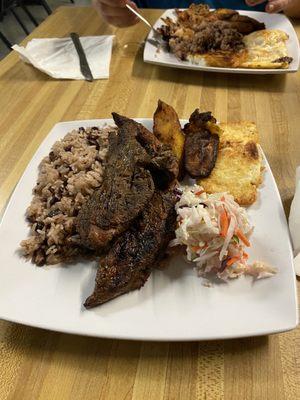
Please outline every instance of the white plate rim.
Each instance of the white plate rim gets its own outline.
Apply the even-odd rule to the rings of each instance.
[[[155,341],[166,341],[170,342],[177,341],[199,341],[231,339],[237,338],[250,337],[279,333],[289,331],[297,327],[299,321],[297,295],[296,278],[294,273],[293,278],[293,297],[295,305],[294,310],[294,316],[293,323],[277,329],[268,330],[258,329],[252,332],[247,332],[243,334],[233,335],[225,335],[193,336],[189,337],[181,336],[174,337],[156,336],[135,336],[119,333],[103,334],[78,331],[78,329],[52,327],[44,323],[30,323],[26,318],[12,318],[0,312],[0,319],[21,324],[28,326],[47,330],[57,332],[94,337],[105,338],[128,340]],[[22,181],[27,171],[34,162],[37,157],[41,160],[39,153],[42,152],[43,145],[49,138],[56,128],[62,126],[69,129],[75,129],[74,124],[79,128],[81,126],[102,126],[105,124],[113,124],[113,119],[93,119],[89,120],[81,120],[67,121],[56,123],[44,139],[29,162],[11,195],[1,219],[0,224],[0,230],[14,196],[14,194],[21,185],[22,187]],[[283,206],[278,188],[267,159],[263,153],[264,160],[266,168],[269,170],[276,196],[281,208],[281,213],[285,216]],[[152,122],[153,118],[133,118],[138,122]],[[289,244],[290,256],[292,260],[292,247],[290,239]],[[180,119],[181,125],[189,121]],[[287,223],[285,227],[288,233]],[[52,144],[54,144],[55,139]]]
[[[288,17],[283,14],[267,14],[269,13],[259,11],[237,10],[241,15],[246,15],[255,18],[260,18],[263,20],[268,19],[273,17],[282,19],[289,29],[290,33],[289,42],[290,40],[291,45],[295,46],[295,52],[297,53],[297,57],[287,69],[261,69],[239,68],[228,68],[203,66],[191,63],[192,62],[181,62],[174,56],[174,62],[166,61],[155,56],[154,46],[149,43],[148,39],[153,39],[154,36],[152,31],[149,32],[145,44],[143,55],[144,62],[156,65],[181,69],[192,70],[207,72],[229,73],[246,74],[257,74],[261,75],[278,74],[283,74],[296,72],[299,70],[300,60],[300,46],[296,31],[293,26]],[[171,13],[174,13],[175,9],[166,9],[163,13],[154,23],[154,27],[157,28],[162,24],[161,18],[163,18]]]

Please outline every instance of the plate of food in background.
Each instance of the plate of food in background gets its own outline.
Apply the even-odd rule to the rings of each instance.
[[[160,100],[152,119],[131,119],[113,112],[113,119],[63,122],[56,124],[33,157],[11,197],[0,227],[1,252],[0,285],[0,318],[56,331],[102,337],[148,340],[202,340],[241,337],[274,333],[293,329],[298,322],[295,279],[290,239],[281,199],[271,170],[259,144],[259,137],[256,125],[249,121],[219,123],[210,112],[193,111],[188,120],[179,120],[176,111],[169,105]]]
[[[172,9],[166,10],[153,26],[160,33],[161,37],[153,31],[150,32],[146,41],[144,51],[144,61],[164,66],[205,71],[256,74],[275,74],[299,71],[299,44],[296,32],[288,18],[283,14],[269,14],[264,12],[248,11],[238,11],[227,9],[210,10],[208,6],[201,4],[197,5],[193,4],[186,10]]]

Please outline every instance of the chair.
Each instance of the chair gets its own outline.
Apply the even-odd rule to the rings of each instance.
[[[0,21],[2,21],[5,15],[9,12],[11,13],[26,35],[30,33],[24,22],[22,21],[21,16],[18,9],[20,9],[27,15],[29,19],[36,28],[39,24],[38,22],[32,13],[28,8],[28,5],[39,5],[43,7],[48,15],[52,14],[52,10],[46,0],[0,0]],[[1,30],[0,32],[0,39],[10,50],[12,45],[9,40]],[[73,5],[75,2],[74,0],[69,0]]]
[[[28,17],[34,26],[38,27],[38,22],[30,11],[27,6],[28,2],[25,0],[0,0],[0,21],[2,21],[5,15],[9,12],[12,14],[26,35],[30,33],[24,22],[23,22],[19,13],[16,8],[21,8]],[[49,16],[52,12],[52,11],[46,0],[36,0],[35,3],[37,5],[41,5]],[[0,32],[0,38],[7,48],[11,49],[11,44],[8,38],[4,34],[3,32]]]
[[[3,42],[10,51],[12,46],[12,45],[3,33],[0,30],[0,37]]]

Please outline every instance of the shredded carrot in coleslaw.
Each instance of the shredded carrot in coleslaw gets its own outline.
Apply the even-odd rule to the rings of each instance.
[[[249,239],[253,228],[250,223],[245,209],[241,207],[235,202],[233,197],[227,193],[222,193],[206,194],[202,187],[198,185],[191,186],[186,186],[179,188],[182,193],[179,200],[176,205],[177,217],[178,226],[176,230],[176,238],[171,242],[170,246],[182,245],[186,245],[186,251],[187,259],[194,263],[199,276],[205,276],[212,274],[225,281],[243,274],[249,273],[254,276],[254,267],[247,265],[248,255],[245,251],[245,246],[250,247],[250,241]],[[266,266],[269,277],[276,272],[270,267]],[[260,278],[263,274],[261,272],[264,264],[260,262]]]

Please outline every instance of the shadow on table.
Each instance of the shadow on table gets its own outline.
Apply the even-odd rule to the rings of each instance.
[[[135,77],[151,80],[149,79],[153,79],[175,83],[205,87],[232,88],[246,89],[250,90],[261,91],[282,92],[284,89],[286,84],[287,74],[260,75],[250,74],[235,74],[208,72],[201,72],[199,71],[165,67],[148,63],[144,63],[143,58],[142,50],[137,52],[133,66],[132,75]]]
[[[1,81],[7,81],[5,82],[14,81],[23,81],[21,82],[30,81],[47,81],[52,80],[54,81],[55,79],[51,77],[30,65],[24,63],[24,62],[20,61],[19,62],[13,65],[13,67],[8,70],[2,75],[1,76]]]
[[[289,196],[291,197],[285,198],[282,200],[285,213],[287,217],[288,218],[290,211],[291,205],[293,198],[293,196]]]
[[[12,323],[2,322],[3,324],[7,325],[5,337],[3,339],[7,346],[14,349],[17,349],[18,353],[33,360],[39,361],[41,357],[46,358],[54,352],[66,363],[72,363],[76,362],[82,368],[97,368],[97,363],[101,369],[101,364],[107,359],[111,359],[117,362],[124,362],[125,360],[138,361],[140,358],[147,359],[152,362],[157,362],[157,367],[160,368],[160,362],[167,358],[169,362],[182,362],[194,359],[205,358],[208,364],[216,358],[226,356],[233,359],[237,357],[242,357],[252,353],[257,355],[268,353],[270,337],[266,336],[247,338],[211,341],[193,342],[148,342],[94,338],[53,332]]]
[[[11,82],[23,82],[21,83],[30,82],[71,82],[77,81],[76,80],[64,79],[55,79],[31,65],[23,63],[21,60],[19,63],[15,64],[12,68],[8,70],[0,77],[0,81]],[[82,80],[77,80],[78,83],[83,82]]]

